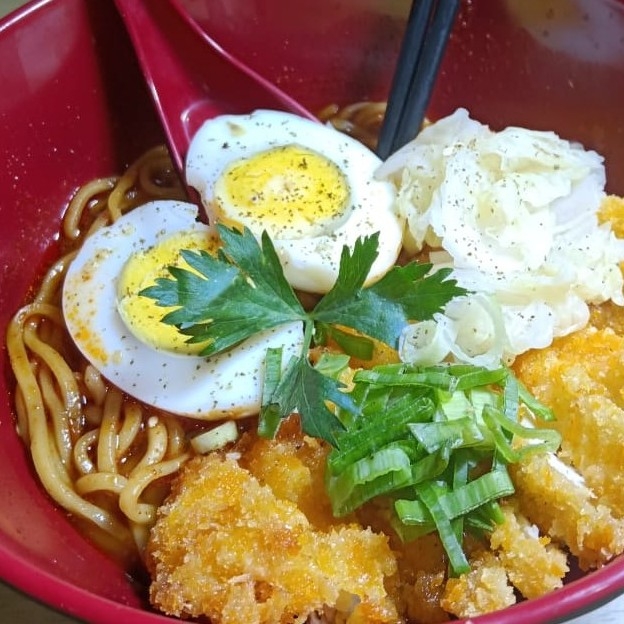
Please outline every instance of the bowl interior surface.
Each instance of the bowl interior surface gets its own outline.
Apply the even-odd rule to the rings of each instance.
[[[40,0],[0,22],[0,157],[0,327],[4,337],[10,316],[27,300],[30,290],[57,252],[55,237],[63,210],[78,185],[92,178],[120,172],[145,149],[165,141],[123,27],[111,2],[81,0]],[[624,98],[624,5],[616,0],[491,0],[482,3],[465,1],[431,102],[430,113],[435,118],[464,105],[474,117],[495,127],[519,125],[552,130],[600,151],[607,159],[610,191],[624,194],[624,122],[620,112]],[[185,4],[210,35],[231,53],[315,111],[332,102],[341,103],[386,98],[408,6],[405,0],[326,0],[327,10],[318,11],[318,0],[184,0]],[[0,487],[4,495],[0,513],[0,577],[49,604],[91,622],[113,623],[124,617],[139,624],[167,619],[146,610],[144,586],[129,579],[126,572],[92,546],[53,504],[39,485],[26,450],[16,434],[12,410],[13,381],[5,348],[2,354],[0,401]],[[555,595],[517,605],[506,612],[477,618],[473,622],[509,624],[523,618],[529,624],[572,615],[617,593],[624,584],[624,560],[620,558],[599,571],[569,583]]]
[[[498,129],[511,124],[558,132],[561,136],[578,141],[602,153],[607,159],[609,190],[624,194],[624,121],[620,112],[624,96],[624,11],[619,0],[488,0],[484,2],[464,0],[441,69],[428,112],[434,119],[452,113],[459,105],[468,109],[473,117]],[[362,100],[386,99],[392,79],[392,64],[398,52],[409,5],[405,0],[326,0],[327,11],[319,12],[317,0],[301,0],[295,6],[279,0],[249,2],[245,0],[182,0],[192,15],[219,44],[315,112],[332,102],[346,104]]]

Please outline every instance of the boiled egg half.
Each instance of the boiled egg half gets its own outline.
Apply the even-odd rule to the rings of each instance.
[[[239,229],[246,226],[258,238],[265,229],[274,243],[288,282],[296,289],[313,293],[326,293],[336,281],[341,253],[344,245],[352,249],[358,237],[379,234],[378,256],[368,276],[368,284],[380,279],[395,263],[401,247],[404,220],[394,209],[395,189],[389,182],[376,179],[373,174],[382,162],[373,152],[356,140],[328,126],[287,113],[276,111],[258,110],[250,114],[218,116],[204,123],[192,139],[186,161],[186,182],[199,191],[210,223],[220,222]]]
[[[256,335],[224,353],[208,358],[197,355],[201,345],[190,345],[176,328],[160,322],[169,309],[157,306],[152,300],[137,293],[153,284],[156,278],[168,275],[168,266],[183,263],[179,253],[183,249],[216,251],[219,244],[215,229],[197,221],[198,209],[194,204],[168,200],[147,203],[125,214],[111,225],[100,229],[87,238],[68,269],[63,288],[63,311],[69,332],[84,356],[109,380],[126,393],[149,405],[180,415],[202,419],[236,418],[258,413],[260,408],[266,349],[283,347],[284,361],[301,353],[303,341],[302,323],[291,323]]]

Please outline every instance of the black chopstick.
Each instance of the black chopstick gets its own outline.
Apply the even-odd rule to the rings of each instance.
[[[447,43],[459,6],[460,0],[413,0],[393,79],[376,151],[378,156],[384,159],[415,137],[421,127]]]

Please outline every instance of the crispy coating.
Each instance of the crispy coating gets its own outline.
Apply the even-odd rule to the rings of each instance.
[[[506,571],[510,581],[526,599],[538,597],[562,586],[564,576],[568,571],[567,554],[547,537],[539,534],[539,529],[518,511],[516,503],[511,500],[501,506],[506,521],[496,527],[490,537],[491,548],[496,551],[499,559]]]
[[[516,602],[513,588],[509,582],[505,568],[494,554],[485,550],[471,559],[471,571],[456,578],[450,578],[447,582],[441,604],[445,610],[459,617],[466,618],[498,610],[510,606]]]
[[[546,455],[535,455],[511,468],[514,481],[517,489],[516,496],[522,510],[528,518],[554,539],[567,546],[572,553],[578,557],[580,568],[585,569],[598,567],[624,551],[624,524],[619,520],[614,518],[609,508],[604,505],[596,503],[593,493],[586,485],[571,477],[567,470],[563,470]]]
[[[518,373],[533,393],[553,407],[557,420],[552,424],[563,436],[561,459],[577,468],[600,501],[610,506],[619,517],[624,516],[624,459],[621,451],[624,446],[624,368],[621,363],[624,353],[624,338],[609,328],[599,329],[591,325],[583,330],[559,340],[548,350],[533,353],[521,359],[517,366]],[[624,317],[620,307],[619,316]]]
[[[240,465],[248,470],[263,484],[268,484],[277,498],[290,501],[296,505],[314,527],[324,530],[337,524],[332,512],[328,496],[319,496],[319,492],[324,492],[324,478],[325,464],[328,448],[326,444],[318,439],[301,435],[297,419],[290,419],[282,425],[277,439],[269,440],[249,435],[242,440]]]
[[[325,523],[324,530],[316,528],[291,498],[306,504],[308,488],[316,479],[295,463],[298,451],[315,455],[315,450],[304,450],[306,442],[298,439],[299,447],[291,445],[285,455],[290,458],[295,477],[284,484],[282,469],[270,470],[270,460],[263,460],[259,478],[238,463],[238,454],[213,454],[190,461],[184,469],[167,503],[162,507],[148,547],[148,565],[152,578],[150,596],[152,603],[167,614],[178,616],[208,616],[213,624],[268,623],[302,622],[313,613],[334,610],[350,624],[400,622],[384,583],[396,572],[396,561],[385,536],[355,524]],[[250,466],[261,457],[253,451]],[[276,482],[275,492],[270,485],[274,478]],[[291,443],[283,441],[282,451]]]
[[[584,569],[600,566],[624,550],[624,458],[622,451],[624,444],[624,368],[621,363],[624,353],[624,337],[618,333],[624,326],[624,309],[609,304],[594,311],[590,325],[583,330],[557,340],[549,349],[527,353],[519,358],[514,367],[520,378],[538,398],[552,407],[557,421],[547,424],[561,431],[563,440],[558,462],[545,456],[537,456],[512,468],[521,507],[533,521],[554,538],[566,543]],[[581,481],[565,466],[573,467],[582,477]]]
[[[501,506],[506,521],[494,528],[490,536],[490,550],[486,550],[483,543],[475,542],[467,544],[471,570],[457,578],[449,578],[440,597],[440,605],[449,613],[459,617],[468,618],[511,606],[517,599],[516,589],[526,598],[537,597],[562,586],[564,577],[568,570],[567,555],[546,536],[540,535],[539,531],[519,510],[512,497]]]
[[[601,223],[608,222],[611,226],[614,233],[618,238],[624,238],[624,198],[614,195],[608,195],[602,200],[598,213],[598,218]]]

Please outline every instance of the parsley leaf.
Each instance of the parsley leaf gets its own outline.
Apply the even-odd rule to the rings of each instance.
[[[333,446],[337,446],[337,433],[344,430],[342,423],[327,406],[327,401],[350,412],[359,412],[358,408],[350,395],[342,391],[345,385],[332,377],[325,375],[310,364],[306,356],[291,359],[277,386],[262,409],[260,416],[260,431],[267,435],[270,422],[276,431],[278,425],[277,416],[283,418],[294,412],[298,412],[301,418],[302,428],[306,434],[326,440]]]
[[[358,239],[351,254],[347,247],[343,248],[340,265],[339,277],[335,285],[315,307],[312,316],[318,322],[348,326],[372,338],[378,339],[396,349],[401,332],[409,322],[429,319],[452,298],[467,293],[452,280],[448,280],[450,270],[445,269],[428,276],[432,265],[413,262],[401,267],[395,267],[370,287],[361,288],[376,256],[377,235],[363,239]]]
[[[173,278],[158,278],[155,285],[144,289],[140,294],[155,299],[160,305],[178,307],[163,317],[163,322],[178,326],[181,332],[189,336],[192,343],[207,343],[200,354],[204,356],[215,355],[262,331],[284,324],[307,318],[305,311],[285,278],[275,250],[268,236],[263,234],[261,247],[248,229],[242,232],[219,225],[218,230],[224,246],[216,257],[205,251],[182,251],[182,256],[195,271],[173,267],[168,268]]]
[[[465,292],[442,270],[430,276],[431,265],[413,263],[391,269],[382,279],[368,288],[363,285],[377,255],[378,234],[358,239],[353,249],[343,248],[336,284],[310,312],[305,310],[285,277],[277,254],[268,234],[264,232],[259,243],[249,230],[240,231],[220,224],[217,228],[223,245],[215,256],[205,252],[181,251],[191,269],[169,267],[171,277],[157,279],[155,284],[143,290],[140,294],[152,298],[160,305],[175,308],[163,316],[163,322],[174,325],[194,343],[205,343],[201,355],[213,356],[258,333],[283,324],[298,321],[303,322],[305,335],[302,353],[287,364],[284,371],[275,371],[276,353],[269,354],[272,366],[269,396],[264,396],[259,429],[267,435],[274,434],[281,420],[293,412],[299,412],[304,432],[336,444],[336,434],[343,428],[331,405],[355,414],[359,409],[338,380],[313,367],[307,358],[314,336],[320,340],[329,335],[339,338],[350,354],[370,353],[370,338],[382,341],[396,348],[401,331],[411,321],[428,319],[452,298]],[[345,333],[340,327],[355,330],[359,335]]]

